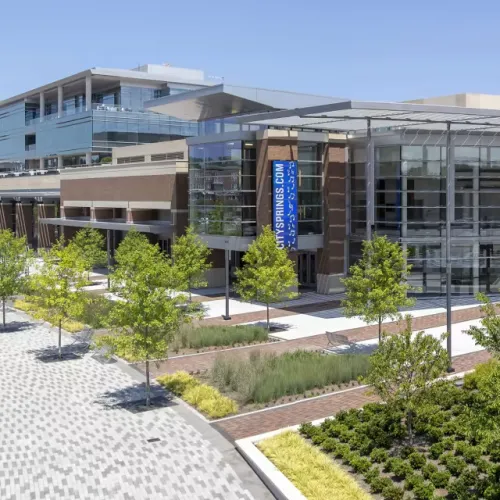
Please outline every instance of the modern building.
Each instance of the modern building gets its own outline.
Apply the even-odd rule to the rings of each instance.
[[[197,134],[197,123],[163,115],[144,109],[144,103],[154,98],[176,94],[213,85],[214,81],[206,80],[202,71],[168,66],[147,64],[132,70],[93,68],[4,100],[0,102],[0,228],[10,227],[19,234],[24,234],[35,248],[49,245],[56,235],[53,226],[39,226],[38,218],[55,218],[59,213],[61,171],[70,168],[111,163],[113,149],[135,145],[175,140]]]
[[[361,242],[378,232],[402,244],[413,267],[411,281],[420,293],[444,294],[448,280],[452,293],[463,294],[496,291],[500,285],[500,96],[465,94],[425,99],[404,103],[377,103],[218,84],[170,95],[154,94],[151,101],[142,103],[145,113],[189,125],[191,132],[186,139],[111,148],[111,163],[60,169],[60,176],[11,173],[0,179],[1,227],[15,227],[18,233],[27,235],[34,219],[30,210],[39,209],[44,234],[50,239],[56,230],[70,236],[76,228],[88,225],[107,231],[110,251],[116,246],[127,230],[133,228],[146,233],[168,252],[173,240],[190,222],[212,250],[211,287],[225,284],[229,269],[240,266],[243,254],[264,225],[271,224],[289,244],[301,285],[327,294],[342,290],[341,280],[361,254]],[[61,202],[58,211],[49,211],[42,200]],[[286,187],[287,199],[279,198],[279,187]],[[110,154],[109,149],[98,154]]]
[[[170,115],[200,121],[199,136],[187,139],[189,151],[189,220],[215,251],[226,250],[234,265],[238,265],[242,254],[264,224],[276,224],[274,162],[296,162],[297,203],[298,239],[291,256],[296,261],[300,284],[316,287],[319,293],[331,293],[341,289],[339,280],[360,256],[362,241],[377,232],[400,242],[406,250],[413,266],[412,283],[420,293],[445,294],[447,278],[453,293],[468,294],[500,288],[500,96],[466,94],[420,100],[414,103],[372,103],[330,98],[328,103],[315,102],[313,97],[220,85],[176,96],[164,97],[147,104],[147,108]]]
[[[92,68],[4,100],[0,102],[0,171],[13,170],[22,171],[36,169],[42,170],[72,166],[96,164],[109,157],[113,147],[165,141],[191,136],[197,134],[197,124],[158,114],[144,109],[144,102],[166,95],[172,95],[208,86],[212,83],[206,80],[202,71],[168,66],[147,64],[132,70],[101,68]]]

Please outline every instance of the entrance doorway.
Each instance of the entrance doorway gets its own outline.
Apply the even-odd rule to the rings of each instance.
[[[303,252],[298,254],[298,278],[300,286],[308,288],[316,288],[316,252]]]

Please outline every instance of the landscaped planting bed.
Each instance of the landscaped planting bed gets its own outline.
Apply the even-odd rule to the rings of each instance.
[[[330,457],[337,464],[341,464],[365,486],[366,490],[388,500],[412,499],[423,500],[438,498],[499,500],[500,496],[500,369],[494,361],[481,367],[474,373],[466,376],[463,389],[448,382],[438,382],[429,391],[424,402],[414,414],[415,436],[413,442],[409,441],[407,428],[401,412],[386,405],[374,403],[366,405],[362,410],[351,410],[338,413],[334,419],[328,419],[318,426],[303,424],[300,429],[301,434]]]
[[[222,392],[238,402],[246,410],[254,409],[256,405],[269,405],[276,402],[281,403],[334,391],[347,386],[358,385],[357,378],[366,375],[369,367],[368,355],[326,355],[318,352],[306,351],[297,351],[279,355],[252,353],[248,359],[238,357],[218,356],[210,373],[202,376],[203,381],[208,381]]]
[[[295,432],[288,431],[260,442],[256,445],[268,459],[310,500],[369,500],[370,496],[344,471],[318,450],[308,443]]]
[[[183,353],[201,352],[214,348],[233,347],[257,344],[269,341],[269,336],[267,330],[262,327],[254,325],[218,326],[201,326],[185,325],[176,336],[169,349],[171,352],[185,354]]]

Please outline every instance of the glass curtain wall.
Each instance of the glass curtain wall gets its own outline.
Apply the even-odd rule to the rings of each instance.
[[[201,234],[236,236],[254,236],[256,232],[256,151],[254,143],[238,141],[213,143],[189,147],[189,217],[197,232]]]
[[[445,293],[446,269],[445,245],[447,152],[444,146],[411,145],[375,147],[375,231],[401,242],[408,251],[408,260],[413,265],[411,282],[422,293]],[[454,146],[454,220],[451,225],[452,251],[452,292],[463,294],[498,291],[500,287],[500,148],[492,146]],[[350,150],[350,202],[351,208],[350,265],[361,256],[361,242],[366,236],[366,204],[365,149],[355,147]]]
[[[298,223],[299,235],[318,234],[322,234],[323,230],[322,183],[322,174],[323,154],[324,144],[318,143],[299,142],[298,147]]]

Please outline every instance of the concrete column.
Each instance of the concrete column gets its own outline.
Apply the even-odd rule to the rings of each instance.
[[[40,122],[42,122],[44,121],[45,111],[45,99],[44,92],[40,92],[40,109],[39,113],[40,117]]]
[[[39,161],[39,169],[42,170],[44,169],[44,158],[40,158]]]
[[[58,117],[62,117],[63,115],[63,88],[62,86],[58,86],[57,91],[57,97],[58,105],[57,110],[58,108]]]
[[[57,164],[58,168],[63,168],[63,156],[59,155],[57,158]]]
[[[85,158],[86,165],[91,165],[92,163],[92,153],[86,153],[85,157],[86,159]]]
[[[92,99],[92,79],[91,75],[87,75],[85,79],[85,107],[86,111],[92,110],[91,109]]]

